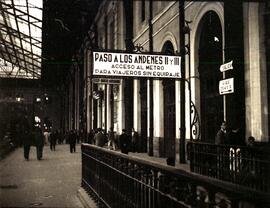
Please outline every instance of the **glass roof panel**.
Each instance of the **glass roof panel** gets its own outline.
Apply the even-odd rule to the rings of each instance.
[[[0,77],[16,78],[39,79],[41,76],[41,64],[42,30],[42,14],[43,0],[1,0],[0,3]]]

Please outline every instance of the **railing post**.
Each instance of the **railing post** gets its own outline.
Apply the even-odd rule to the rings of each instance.
[[[210,208],[214,208],[216,204],[215,199],[215,191],[214,193],[211,189],[208,194],[209,202],[208,201],[209,207]]]
[[[154,171],[153,174],[153,179],[154,177],[153,184],[154,189],[158,189],[158,171]],[[156,191],[154,191],[153,194],[153,208],[158,207],[159,204],[157,200],[158,200],[158,196]]]

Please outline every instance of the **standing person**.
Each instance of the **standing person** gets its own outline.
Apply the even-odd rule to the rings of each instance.
[[[88,133],[87,141],[86,142],[90,144],[94,144],[94,140],[95,132],[93,129],[89,131],[91,132]]]
[[[62,144],[63,142],[63,134],[60,130],[56,131],[58,132],[58,144]]]
[[[103,133],[102,134],[102,130],[103,129],[99,128],[96,130],[98,131],[95,135],[94,137],[95,145],[102,147],[105,145],[105,137]]]
[[[135,152],[139,152],[139,135],[137,131],[134,130],[136,129],[132,128],[132,151]]]
[[[55,130],[52,134],[51,132],[50,139],[50,149],[54,151],[55,151],[56,142],[57,138],[57,134]]]
[[[76,143],[79,144],[80,142],[80,134],[79,130],[75,130],[76,139]]]
[[[75,130],[71,130],[70,134],[69,135],[69,139],[70,149],[70,153],[76,152],[76,131]]]
[[[43,156],[43,149],[45,141],[44,141],[45,139],[43,134],[42,133],[41,129],[39,127],[35,127],[34,130],[33,135],[36,147],[37,157],[38,160],[41,160]]]
[[[247,140],[247,146],[250,147],[254,147],[255,145],[254,146],[255,142],[255,138],[253,136],[249,136]]]
[[[122,153],[127,154],[128,154],[130,146],[130,142],[131,143],[129,135],[127,133],[126,129],[124,129],[123,128],[122,133],[119,137],[119,142],[120,148]]]
[[[45,139],[45,144],[48,144],[49,143],[50,131],[49,133],[46,129],[43,134]]]
[[[223,177],[227,177],[224,175],[224,171],[228,171],[229,167],[227,164],[229,164],[229,153],[228,149],[221,147],[218,145],[223,145],[226,143],[227,137],[227,125],[225,121],[223,121],[220,127],[220,129],[217,133],[215,139],[215,144],[217,145],[216,152],[216,156],[215,156],[208,158],[211,167],[214,167],[209,170],[209,172],[214,176]]]
[[[108,132],[108,147],[112,149],[113,150],[115,150],[116,149],[115,144],[115,137],[113,129],[113,127],[110,127],[109,131]]]
[[[32,134],[31,135],[29,131],[25,131],[25,132],[23,136],[23,140],[24,154],[25,161],[26,160],[28,161],[29,160],[29,156],[30,148],[33,143]]]
[[[79,143],[85,142],[84,141],[84,137],[85,133],[84,135],[84,131],[85,130],[81,129],[79,131]]]
[[[222,123],[220,127],[220,129],[217,133],[215,139],[215,144],[219,145],[220,144],[224,144],[226,139],[226,131],[227,125],[225,121],[223,122]]]

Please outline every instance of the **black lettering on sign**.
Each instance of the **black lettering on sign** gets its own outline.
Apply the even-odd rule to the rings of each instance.
[[[97,53],[95,53],[95,61],[97,61],[99,57],[99,54]]]
[[[179,65],[179,58],[177,57],[175,58],[174,59],[174,65]]]
[[[165,57],[165,64],[168,65],[168,57]]]

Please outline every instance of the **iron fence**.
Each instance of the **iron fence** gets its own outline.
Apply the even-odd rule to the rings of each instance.
[[[217,145],[208,143],[194,142],[188,142],[188,148],[190,163],[190,167],[191,171],[197,173],[222,180],[227,181],[244,186],[251,188],[258,191],[270,193],[270,153],[267,148],[257,147],[242,146],[226,145]]]
[[[200,208],[207,207],[212,208],[217,207],[238,207],[244,204],[248,204],[254,207],[265,207],[266,200],[269,196],[249,190],[233,184],[188,172],[168,166],[151,162],[114,151],[87,144],[82,144],[82,187],[95,198],[99,207],[136,208],[158,208],[195,207]]]

